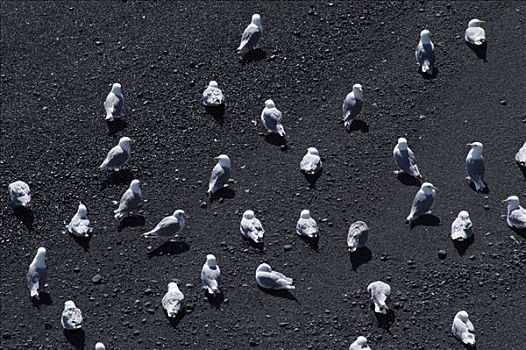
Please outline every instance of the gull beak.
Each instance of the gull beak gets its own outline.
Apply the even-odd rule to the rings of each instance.
[[[486,21],[481,20],[478,22],[482,23],[486,23]]]
[[[438,191],[438,188],[434,186],[431,187],[436,191]]]
[[[215,160],[216,160],[220,159],[217,157],[212,158]]]
[[[507,199],[503,200],[502,199],[502,203],[507,203]]]
[[[471,143],[467,143],[466,145],[467,147],[471,147],[474,145]]]

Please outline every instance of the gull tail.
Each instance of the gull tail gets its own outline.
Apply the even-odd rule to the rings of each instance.
[[[39,299],[39,294],[37,290],[36,289],[32,289],[30,292],[31,299],[32,298]]]
[[[114,217],[114,218],[118,220],[124,217],[124,214],[121,212],[119,212],[115,214]]]
[[[106,115],[105,120],[108,121],[113,121],[114,119],[114,117],[112,113],[110,112],[109,111]]]
[[[478,181],[473,180],[473,183],[475,187],[476,191],[482,191],[485,187],[485,185],[483,181],[481,180],[476,180]]]
[[[430,69],[430,62],[427,60],[426,60],[422,63],[421,70],[422,68],[422,72],[426,73],[430,71],[431,67]]]

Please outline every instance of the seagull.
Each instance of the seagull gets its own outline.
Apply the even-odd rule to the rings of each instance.
[[[311,238],[317,238],[319,233],[317,224],[315,220],[311,216],[309,210],[306,209],[301,211],[300,217],[297,223],[296,229],[296,233],[300,236],[305,236]]]
[[[370,293],[371,301],[374,305],[375,313],[387,314],[388,307],[386,303],[386,300],[389,296],[391,292],[391,288],[388,284],[381,281],[377,281],[369,284],[366,290]]]
[[[371,349],[368,345],[367,340],[364,336],[360,336],[350,345],[349,350],[371,350]]]
[[[408,147],[406,138],[399,138],[397,144],[393,150],[393,157],[395,162],[400,169],[399,171],[395,171],[396,174],[405,173],[409,175],[418,179],[421,179],[422,177],[416,163],[416,158],[412,150]]]
[[[463,241],[468,239],[473,236],[473,229],[469,214],[467,211],[461,211],[453,222],[451,226],[451,240]]]
[[[118,145],[112,148],[108,153],[105,159],[98,169],[103,170],[113,170],[117,171],[121,169],[123,165],[127,163],[131,156],[131,149],[130,145],[131,139],[127,137],[122,137],[119,141]]]
[[[208,87],[204,91],[202,95],[201,101],[204,106],[209,107],[218,107],[224,103],[224,97],[222,91],[220,90],[216,81],[210,81]]]
[[[524,144],[519,150],[516,154],[515,159],[518,164],[523,167],[526,167],[526,141]]]
[[[359,248],[365,246],[367,242],[369,229],[366,223],[362,221],[355,221],[349,228],[347,238],[347,243],[349,252],[355,252]]]
[[[451,330],[454,336],[465,345],[474,346],[475,344],[475,340],[474,327],[472,323],[469,319],[469,316],[467,312],[462,310],[457,313],[454,318],[452,325]]]
[[[293,285],[293,279],[287,277],[281,273],[272,270],[272,268],[267,263],[263,263],[258,266],[256,273],[256,281],[259,286],[265,289],[282,290],[292,290],[296,288]]]
[[[485,170],[484,161],[482,155],[483,147],[482,143],[479,142],[467,143],[467,146],[471,148],[466,158],[466,168],[469,176],[468,177],[473,183],[477,192],[484,190],[486,186],[484,183],[484,176]]]
[[[313,147],[309,147],[306,154],[305,154],[300,163],[300,167],[301,171],[307,174],[312,175],[316,174],[322,170],[322,162],[317,149]]]
[[[100,342],[98,342],[97,344],[96,342],[95,349],[96,350],[106,350],[106,348],[104,344]]]
[[[420,40],[417,46],[415,53],[416,59],[419,66],[420,66],[423,73],[431,74],[433,71],[435,60],[434,45],[431,39],[429,30],[422,30],[420,34]]]
[[[73,301],[70,300],[65,302],[64,309],[62,313],[61,322],[62,325],[65,330],[74,330],[82,328],[83,317],[80,309],[78,309]]]
[[[518,196],[510,196],[502,202],[507,202],[508,206],[507,211],[507,223],[510,227],[518,229],[526,229],[526,209],[520,206],[520,202]]]
[[[215,256],[209,253],[206,257],[206,261],[202,268],[201,275],[201,280],[205,289],[210,294],[220,293],[218,286],[218,281],[220,277],[220,269],[217,263]]]
[[[37,253],[29,267],[27,275],[27,286],[29,289],[31,298],[39,299],[39,293],[43,291],[46,282],[47,276],[47,267],[45,262],[46,254],[46,250],[43,246],[37,249]]]
[[[31,194],[29,186],[25,182],[21,181],[16,181],[8,185],[8,194],[9,192],[11,202],[13,206],[18,206],[27,207],[31,200]]]
[[[181,232],[185,225],[185,212],[182,210],[177,210],[170,216],[164,217],[156,226],[153,230],[150,231],[143,234],[144,237],[153,238],[158,238],[168,240],[177,237],[180,232]]]
[[[227,183],[230,177],[231,171],[231,163],[229,157],[226,155],[222,154],[217,157],[213,158],[218,161],[214,167],[211,173],[209,183],[209,187],[207,192],[210,198],[211,198],[214,193],[218,190],[224,187]]]
[[[261,20],[261,16],[258,14],[253,14],[252,17],[251,22],[245,29],[242,35],[241,43],[237,49],[239,53],[247,52],[254,48],[261,38],[263,30]]]
[[[424,182],[419,190],[416,194],[414,198],[411,210],[409,215],[406,219],[406,222],[412,222],[422,215],[430,213],[432,208],[434,204],[437,188],[428,182]]]
[[[265,106],[261,114],[261,120],[263,125],[267,130],[268,132],[272,133],[276,133],[283,137],[285,133],[283,126],[281,123],[282,119],[282,114],[275,106],[274,102],[270,99],[265,101]]]
[[[162,305],[166,313],[169,318],[175,318],[180,312],[184,310],[185,301],[183,293],[180,290],[176,282],[170,282],[168,285],[168,290],[162,299]]]
[[[90,221],[87,216],[87,209],[85,205],[80,202],[76,213],[73,217],[70,222],[66,227],[69,232],[75,236],[80,237],[88,237],[92,229],[89,225],[90,225]]]
[[[357,116],[361,113],[363,106],[363,94],[362,85],[358,84],[354,84],[352,90],[345,98],[342,106],[342,110],[344,125],[349,132],[350,132],[352,123]]]
[[[118,208],[114,211],[115,215],[115,219],[120,219],[134,210],[138,208],[142,198],[142,192],[140,186],[140,181],[136,179],[132,180],[128,189],[124,193],[121,198],[119,203],[115,202],[113,204],[119,204]]]
[[[483,44],[486,40],[485,30],[480,25],[486,22],[478,19],[473,19],[469,21],[468,27],[465,32],[465,41],[470,44],[479,46]]]
[[[107,96],[104,103],[104,107],[106,112],[106,121],[113,121],[115,117],[119,114],[123,106],[124,100],[120,83],[114,83],[111,90]]]
[[[251,210],[246,210],[243,215],[240,225],[240,230],[242,235],[246,238],[250,239],[256,243],[262,243],[264,232],[265,232],[262,226],[260,221],[256,218],[254,212]]]

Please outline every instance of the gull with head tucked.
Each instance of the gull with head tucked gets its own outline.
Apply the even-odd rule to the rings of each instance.
[[[454,318],[451,329],[452,332],[455,337],[464,344],[470,346],[475,346],[475,336],[474,327],[472,323],[469,319],[469,315],[466,311],[462,310],[457,313]]]
[[[90,221],[87,216],[87,209],[85,205],[81,202],[79,202],[78,210],[69,223],[66,227],[69,232],[75,236],[80,237],[88,237],[92,229],[89,225],[90,225]]]
[[[502,202],[507,202],[507,223],[510,227],[518,229],[526,229],[526,209],[520,206],[520,202],[518,196],[510,196]]]
[[[371,350],[371,349],[368,345],[367,340],[364,336],[360,336],[350,345],[349,350]]]
[[[82,328],[83,320],[82,314],[80,309],[76,307],[75,303],[70,300],[65,302],[64,309],[62,313],[61,322],[62,325],[65,330],[74,330]]]
[[[168,291],[164,296],[161,301],[162,306],[166,313],[169,318],[175,318],[179,313],[184,312],[185,302],[184,294],[180,290],[176,282],[170,282],[168,285]]]
[[[203,92],[201,100],[202,104],[206,107],[216,107],[221,106],[224,102],[224,97],[222,91],[220,90],[216,81],[210,81],[208,86]]]
[[[254,48],[262,37],[263,30],[262,26],[261,17],[259,14],[253,14],[252,17],[251,22],[245,29],[242,35],[241,42],[237,50],[240,53],[247,52]]]
[[[12,206],[17,207],[15,206],[20,206],[24,207],[28,206],[31,200],[31,192],[29,186],[25,182],[21,181],[16,181],[8,185],[8,191],[10,198]]]
[[[378,313],[387,314],[388,307],[386,303],[387,298],[390,296],[391,290],[390,286],[388,284],[381,281],[377,281],[369,284],[366,290],[370,293],[371,301],[374,305],[375,312]]]
[[[202,268],[201,275],[201,279],[203,286],[207,291],[210,294],[220,293],[218,286],[220,275],[220,269],[217,263],[216,257],[209,253],[206,257],[206,261]]]
[[[283,137],[285,134],[284,128],[282,124],[282,114],[275,106],[274,102],[270,99],[265,101],[265,106],[261,114],[261,120],[263,125],[269,133],[276,133]]]
[[[305,236],[311,238],[317,238],[319,234],[318,227],[316,221],[312,218],[309,210],[306,209],[301,211],[300,217],[297,223],[296,229],[296,233],[300,236]]]
[[[256,281],[259,286],[265,289],[280,290],[292,290],[296,288],[293,285],[293,279],[288,277],[281,273],[273,270],[268,264],[263,263],[258,266],[256,273]]]
[[[429,30],[422,30],[420,34],[420,40],[415,51],[415,55],[417,62],[420,67],[422,72],[428,74],[432,74],[435,62],[435,58],[434,45],[431,39]]]
[[[310,175],[314,175],[322,170],[322,162],[317,149],[313,147],[309,147],[306,154],[303,157],[300,163],[300,168],[303,173]]]
[[[246,210],[243,215],[240,225],[240,229],[241,233],[245,238],[249,239],[258,244],[263,242],[263,236],[265,232],[260,221],[255,217],[254,211],[250,210]]]
[[[462,241],[467,240],[473,236],[473,227],[468,211],[461,211],[453,222],[451,226],[451,240]]]
[[[473,19],[468,22],[468,27],[465,32],[465,41],[470,44],[479,46],[483,44],[486,40],[485,30],[481,25],[486,22],[478,19]]]

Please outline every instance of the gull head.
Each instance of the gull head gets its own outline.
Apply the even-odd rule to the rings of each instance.
[[[407,140],[404,138],[399,138],[397,142],[399,149],[405,150],[406,148],[407,150],[408,145],[407,144]]]
[[[518,197],[516,196],[509,196],[508,198],[503,201],[503,202],[507,202],[509,208],[518,208],[520,205],[520,201]]]
[[[309,219],[311,218],[310,211],[306,209],[304,210],[302,210],[300,216],[303,219]]]
[[[69,300],[67,301],[66,301],[64,305],[64,309],[71,309],[76,308],[76,306],[74,302],[70,300]]]
[[[356,339],[355,344],[356,344],[363,347],[363,346],[367,346],[368,344],[367,345],[367,340],[364,336],[360,336]]]
[[[40,247],[37,251],[34,262],[37,267],[45,267],[45,264],[46,250],[44,247]]]
[[[133,193],[139,193],[140,191],[140,181],[137,179],[135,179],[131,181],[130,185],[130,189],[131,189]]]
[[[265,108],[275,108],[275,106],[274,102],[270,99],[269,99],[265,101]]]
[[[457,317],[463,322],[467,322],[469,320],[469,316],[467,312],[463,310],[457,313]]]
[[[206,257],[207,265],[213,268],[214,266],[215,268],[217,264],[216,257],[214,255],[210,254],[209,253]]]
[[[176,210],[175,212],[174,210],[173,216],[177,218],[184,218],[185,216],[185,212],[182,210]]]
[[[218,88],[218,83],[215,81],[210,81],[208,87],[217,88]]]
[[[317,149],[313,147],[309,147],[307,150],[307,153],[310,154],[319,156],[318,150]]]
[[[111,92],[113,92],[115,94],[122,94],[121,84],[119,83],[113,83],[112,86]]]
[[[463,220],[467,220],[471,217],[469,217],[469,213],[466,211],[460,211],[458,215],[459,218]]]
[[[118,145],[122,148],[126,150],[130,150],[130,146],[131,140],[129,137],[123,137],[119,139],[119,141]]]
[[[258,14],[253,14],[252,16],[251,23],[259,27],[261,27],[261,16]]]
[[[430,30],[422,30],[420,34],[420,40],[423,44],[427,44],[431,42]]]
[[[271,266],[265,263],[263,263],[259,265],[256,271],[257,272],[272,272]]]
[[[99,342],[97,344],[96,342],[95,349],[96,350],[106,350],[106,349],[103,343]]]
[[[254,219],[255,215],[253,211],[251,210],[246,210],[243,214],[243,218],[249,220],[250,220]]]
[[[171,291],[180,291],[178,286],[176,282],[170,282],[168,285],[168,290]]]
[[[87,209],[85,205],[81,202],[79,202],[78,210],[77,212],[79,216],[83,218],[86,217],[87,213]]]
[[[230,160],[228,156],[223,154],[222,154],[217,157],[213,158],[218,161],[219,164],[223,167],[230,167]]]
[[[485,23],[486,22],[478,19],[473,19],[469,21],[468,26],[469,27],[481,27],[483,23]]]
[[[428,182],[424,182],[421,186],[421,190],[426,194],[432,194],[433,192],[439,190],[433,184]]]
[[[472,155],[476,157],[481,155],[483,150],[483,144],[479,142],[472,142],[474,143],[469,143],[465,146],[471,147],[472,151]]]

